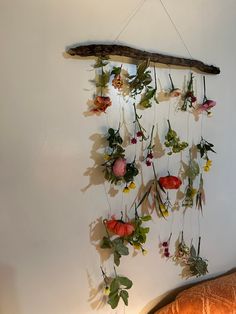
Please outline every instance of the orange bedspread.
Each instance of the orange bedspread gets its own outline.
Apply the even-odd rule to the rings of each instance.
[[[236,314],[236,273],[235,273],[212,280],[201,283],[191,288],[184,291],[177,295],[176,300],[155,313],[156,314]]]

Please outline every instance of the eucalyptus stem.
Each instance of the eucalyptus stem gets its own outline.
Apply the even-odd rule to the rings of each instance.
[[[139,121],[140,120],[142,116],[139,116],[137,113],[136,107],[134,102],[133,105],[135,117],[135,119],[134,123],[137,123],[139,131],[142,132],[142,141],[145,140],[146,140],[149,138],[145,136],[144,133],[145,132],[147,131],[142,127],[142,126]]]

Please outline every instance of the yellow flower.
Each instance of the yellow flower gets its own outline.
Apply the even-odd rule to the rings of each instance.
[[[141,248],[141,245],[139,243],[135,243],[134,245],[133,243],[133,247],[138,250],[142,249]]]
[[[130,192],[130,190],[128,186],[127,186],[123,189],[123,193],[127,193],[126,194]]]
[[[104,160],[107,161],[110,159],[110,155],[106,154],[104,154]]]
[[[212,166],[212,160],[210,160],[208,159],[206,163],[206,167],[207,165],[208,167]]]
[[[197,191],[197,189],[192,188],[191,193],[191,197],[194,197],[196,195]]]
[[[164,204],[160,204],[160,210],[162,211],[166,211],[166,208]]]
[[[169,214],[168,210],[166,210],[161,213],[165,216],[163,217],[168,217],[169,215]]]
[[[210,167],[206,165],[204,167],[204,171],[207,172],[210,170]]]
[[[129,187],[128,185],[129,189],[135,189],[136,187],[136,186],[135,182],[132,181],[129,185]]]
[[[103,295],[107,295],[106,296],[110,294],[110,287],[108,286],[107,285],[104,289],[103,293],[105,294]]]
[[[144,249],[142,249],[142,253],[144,256],[147,255],[148,251]]]

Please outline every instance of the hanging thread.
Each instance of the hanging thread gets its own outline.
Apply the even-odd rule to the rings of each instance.
[[[140,10],[144,4],[147,0],[142,0],[135,9],[132,14],[128,17],[127,21],[118,34],[115,38],[113,42],[113,43],[117,42],[121,35],[127,28],[136,15]]]
[[[187,45],[184,40],[182,35],[181,34],[169,12],[164,4],[162,0],[160,0],[160,2],[165,12],[174,28],[179,38],[186,50],[191,59],[193,59],[193,58],[188,47],[187,46]]]

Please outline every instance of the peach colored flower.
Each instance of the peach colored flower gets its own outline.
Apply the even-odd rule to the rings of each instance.
[[[100,96],[96,96],[96,98],[94,100],[95,109],[94,107],[91,111],[94,112],[105,112],[107,108],[107,107],[111,106],[112,103],[110,97]]]

